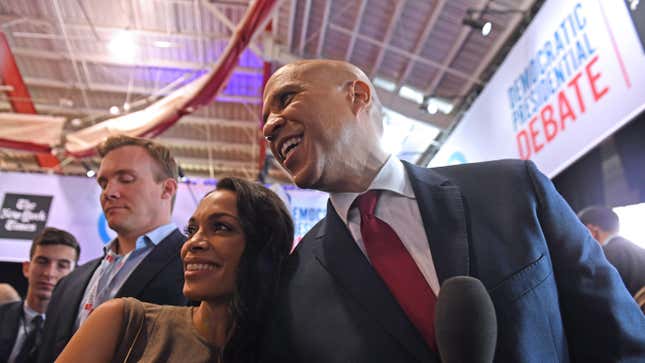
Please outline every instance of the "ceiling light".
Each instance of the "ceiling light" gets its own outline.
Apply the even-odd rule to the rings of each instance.
[[[175,45],[174,43],[166,41],[154,41],[153,44],[155,47],[162,48],[167,48],[174,47]]]
[[[70,108],[74,106],[74,104],[73,100],[66,98],[60,98],[59,101],[59,105],[62,107],[66,107]]]
[[[128,31],[118,31],[114,36],[107,46],[113,56],[117,59],[129,61],[133,60],[136,53],[136,45],[132,33]]]
[[[413,88],[406,86],[402,86],[400,90],[399,91],[399,96],[420,104],[422,104],[424,100],[424,95],[420,92]]]
[[[491,33],[493,25],[491,21],[483,20],[483,14],[519,14],[526,19],[529,11],[511,7],[496,9],[487,7],[483,9],[468,8],[466,11],[466,17],[462,19],[462,24],[480,30],[482,35],[485,37]]]
[[[475,29],[481,30],[482,35],[485,36],[489,35],[491,30],[492,30],[492,23],[489,21],[484,21],[480,19],[476,19],[468,17],[462,20],[462,24],[465,25],[469,26]]]
[[[91,166],[89,162],[82,160],[80,162],[83,167],[86,171],[86,176],[89,178],[93,178],[96,174],[96,173]]]
[[[375,86],[386,90],[392,92],[396,89],[396,85],[394,82],[379,77],[375,77],[373,81],[373,83]]]
[[[70,121],[70,125],[75,128],[78,128],[82,126],[83,122],[82,120],[78,118],[75,118]]]
[[[444,98],[438,97],[432,97],[431,99],[437,106],[439,110],[445,114],[450,114],[452,111],[454,107],[454,103],[450,100]]]
[[[124,103],[122,109],[123,107],[124,112],[129,112],[131,108],[131,107],[130,103],[126,102]]]
[[[432,96],[426,98],[425,104],[425,108],[429,114],[435,114],[440,111],[445,114],[450,114],[455,106],[451,100],[445,98]]]
[[[481,30],[481,34],[485,37],[489,35],[492,29],[492,24],[490,21],[486,21],[482,27]]]
[[[120,112],[119,108],[116,106],[111,106],[109,109],[109,113],[112,115],[118,115]]]

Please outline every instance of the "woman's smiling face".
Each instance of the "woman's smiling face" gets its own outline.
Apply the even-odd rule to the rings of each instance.
[[[235,289],[237,272],[240,260],[245,247],[245,236],[238,215],[236,193],[228,190],[215,190],[206,196],[200,203],[190,220],[187,227],[188,239],[182,247],[181,256],[183,262],[185,281],[183,291],[184,295],[193,301],[204,300],[227,300],[231,298]]]

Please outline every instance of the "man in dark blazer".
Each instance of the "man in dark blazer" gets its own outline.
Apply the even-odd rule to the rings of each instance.
[[[36,359],[42,333],[42,323],[56,283],[74,269],[78,260],[80,252],[80,247],[73,235],[65,231],[50,227],[46,227],[43,231],[36,236],[32,242],[29,255],[29,261],[23,262],[23,275],[27,278],[28,286],[26,297],[24,301],[9,302],[0,306],[0,362],[18,363],[23,362],[30,362]]]
[[[609,261],[618,271],[626,287],[631,294],[635,296],[639,290],[645,287],[645,250],[639,246],[619,235],[620,227],[618,215],[609,208],[602,206],[592,206],[584,209],[578,213],[579,218],[602,247],[606,257]]]
[[[645,357],[645,319],[599,248],[548,179],[531,162],[510,160],[431,169],[413,166],[388,155],[379,144],[383,128],[380,102],[366,74],[346,62],[314,60],[289,64],[272,75],[265,88],[263,108],[264,134],[274,155],[299,187],[330,192],[326,217],[308,232],[287,261],[270,328],[266,332],[261,354],[264,362],[439,362],[432,324],[419,323],[424,312],[412,307],[406,290],[429,290],[427,310],[432,312],[441,283],[451,276],[468,275],[481,280],[491,296],[497,317],[498,331],[495,362],[642,361]],[[416,270],[414,279],[394,280],[386,265],[395,259],[401,268]],[[405,246],[385,255],[382,246]],[[387,239],[374,233],[374,219]],[[471,342],[462,342],[465,350]]]
[[[47,314],[51,318],[47,319],[38,362],[53,362],[74,333],[92,311],[106,300],[118,297],[134,297],[146,302],[170,305],[184,305],[188,302],[182,293],[183,283],[183,270],[180,258],[180,250],[185,238],[171,221],[171,213],[177,187],[178,167],[168,149],[149,140],[116,135],[107,139],[98,149],[102,159],[96,178],[101,190],[100,202],[110,228],[117,232],[117,237],[105,247],[105,255],[82,266],[60,282],[54,292]]]

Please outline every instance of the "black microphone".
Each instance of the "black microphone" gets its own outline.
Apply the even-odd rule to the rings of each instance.
[[[497,324],[494,306],[486,289],[480,280],[466,276],[456,276],[448,279],[442,284],[435,309],[435,331],[437,344],[442,363],[489,363],[493,361],[497,337]]]

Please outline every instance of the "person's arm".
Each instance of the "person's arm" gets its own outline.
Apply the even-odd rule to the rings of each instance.
[[[121,299],[114,299],[104,303],[91,313],[89,317],[74,335],[56,361],[57,363],[78,362],[90,360],[97,363],[106,362],[111,362],[117,350],[118,345],[123,322],[124,306],[124,301]]]
[[[545,238],[549,246],[549,250],[558,287],[558,300],[564,324],[569,353],[572,361],[585,362],[612,362],[635,361],[642,362],[645,355],[645,318],[633,299],[625,288],[619,275],[606,259],[600,247],[563,198],[558,194],[553,185],[535,166],[532,162],[526,162],[527,170],[533,184],[533,190],[537,198],[536,212]]]

